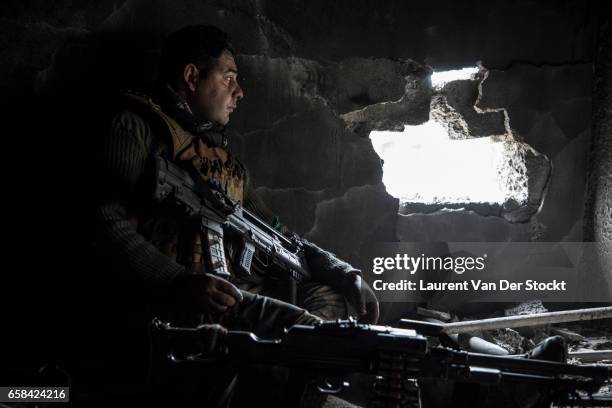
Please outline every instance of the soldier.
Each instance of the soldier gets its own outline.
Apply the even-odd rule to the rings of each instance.
[[[320,319],[346,318],[349,312],[347,304],[354,308],[362,322],[375,323],[378,318],[378,304],[372,291],[362,279],[360,271],[306,240],[302,240],[306,260],[313,274],[313,280],[298,287],[298,307],[260,294],[276,294],[263,273],[247,277],[234,276],[230,282],[206,272],[202,246],[207,242],[199,230],[184,227],[171,216],[157,212],[143,191],[149,176],[147,167],[154,155],[162,155],[208,180],[212,179],[225,187],[229,197],[266,220],[272,221],[272,215],[250,186],[246,169],[228,150],[224,129],[245,93],[238,84],[238,70],[228,36],[214,26],[189,26],[169,35],[162,50],[159,92],[153,98],[132,93],[125,94],[120,110],[112,118],[96,163],[101,175],[98,186],[95,215],[96,223],[95,244],[99,268],[106,277],[115,296],[134,306],[125,308],[122,313],[142,317],[150,315],[151,309],[177,308],[184,315],[200,314],[197,323],[221,324],[211,327],[211,332],[223,334],[223,327],[252,331],[262,337],[277,337],[285,327],[295,324],[308,324]],[[123,296],[118,294],[115,283],[121,282]],[[230,258],[233,243],[228,243]]]

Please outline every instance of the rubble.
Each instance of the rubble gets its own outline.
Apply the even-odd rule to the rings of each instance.
[[[504,310],[504,316],[513,316],[528,315],[548,312],[540,300],[535,300],[528,302],[523,302],[518,305]],[[531,340],[532,348],[540,341],[548,337],[546,326],[532,326],[530,327],[525,327],[517,328],[517,331],[523,336],[528,339],[538,339],[536,340]]]
[[[446,322],[451,321],[452,317],[452,315],[448,313],[440,311],[428,309],[420,307],[418,307],[417,310],[417,314],[421,316],[428,317],[440,320],[444,322]]]
[[[508,329],[502,329],[491,331],[488,335],[488,340],[501,347],[507,350],[511,354],[521,354],[526,352],[527,350],[524,348],[525,338],[522,336],[515,330],[507,328]]]
[[[552,327],[550,330],[551,334],[563,336],[562,337],[569,341],[575,342],[576,341],[581,341],[585,339],[582,335],[579,334],[569,330],[555,327]]]
[[[513,307],[504,310],[504,315],[506,316],[529,315],[539,313],[544,313],[549,311],[546,309],[540,300],[533,300],[535,301],[525,302]]]
[[[441,323],[446,318],[452,319],[452,314],[447,311],[432,310],[418,307],[417,314],[438,319],[441,331],[447,333],[465,350],[479,352],[486,349],[496,350],[499,346],[510,354],[523,354],[535,348],[538,343],[553,335],[558,335],[564,338],[568,345],[570,361],[575,364],[590,363],[612,363],[612,329],[602,328],[598,319],[607,319],[612,311],[609,307],[549,312],[540,300],[533,300],[503,310],[504,317],[496,317],[481,319],[469,318],[451,323]],[[561,321],[567,322],[564,327],[555,327],[550,324]],[[509,327],[502,327],[504,323]],[[496,352],[490,354],[501,354]]]

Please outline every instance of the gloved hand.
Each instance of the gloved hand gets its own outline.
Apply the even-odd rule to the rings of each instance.
[[[188,274],[177,276],[174,280],[170,292],[171,300],[187,310],[208,313],[215,312],[220,313],[224,312],[241,301],[243,297],[238,288],[231,283],[219,277],[209,274]]]
[[[340,259],[330,252],[324,250],[305,239],[301,239],[304,251],[304,255],[313,275],[314,280],[338,289],[352,306],[359,312],[358,320],[363,323],[376,324],[379,317],[379,305],[374,293],[367,283],[361,278],[361,271],[354,268],[348,263]]]
[[[358,320],[360,323],[377,324],[379,317],[379,304],[374,293],[367,283],[362,279],[360,271],[354,269],[347,272],[344,276],[340,289],[347,300],[358,312]]]

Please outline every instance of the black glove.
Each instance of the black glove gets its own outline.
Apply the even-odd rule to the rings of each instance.
[[[356,272],[350,271],[345,275],[341,290],[347,301],[358,311],[358,320],[360,323],[375,324],[378,322],[379,316],[379,304],[375,295],[371,288],[361,276],[361,272],[357,270],[353,270]]]
[[[378,321],[379,313],[379,305],[374,293],[367,283],[362,279],[361,271],[352,267],[350,264],[339,259],[332,253],[324,250],[309,241],[302,239],[302,243],[305,257],[312,274],[314,280],[333,287],[339,290],[347,300],[357,311],[359,315],[358,317],[360,322],[374,324]]]

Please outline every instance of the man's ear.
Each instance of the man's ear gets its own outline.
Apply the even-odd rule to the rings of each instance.
[[[199,70],[194,64],[190,63],[184,67],[183,76],[184,81],[187,87],[191,91],[195,91],[199,77]]]

